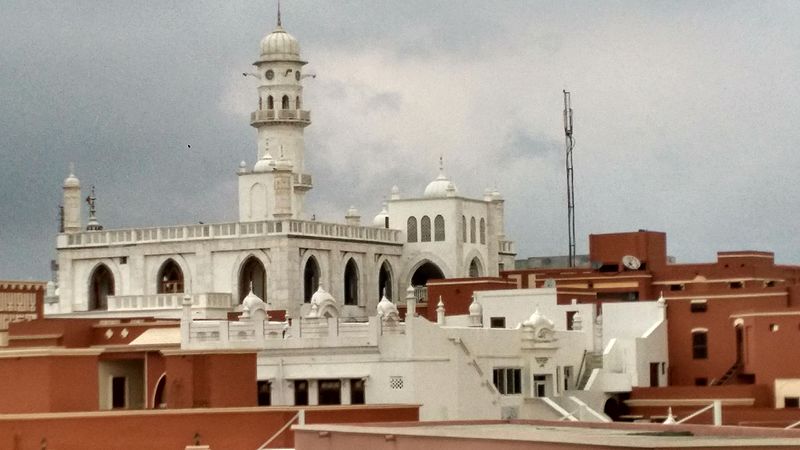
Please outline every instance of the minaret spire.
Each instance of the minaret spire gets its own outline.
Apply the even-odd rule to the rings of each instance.
[[[281,20],[280,1],[281,0],[278,0],[277,3],[277,26],[280,27],[282,26]]]

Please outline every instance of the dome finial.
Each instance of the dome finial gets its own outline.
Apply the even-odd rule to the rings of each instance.
[[[69,175],[70,177],[74,177],[75,167],[74,162],[70,162],[69,165]]]
[[[281,20],[280,1],[281,0],[278,0],[277,3],[277,26],[280,27],[282,26]]]
[[[439,169],[440,173],[443,173],[443,155],[440,154],[439,163]]]

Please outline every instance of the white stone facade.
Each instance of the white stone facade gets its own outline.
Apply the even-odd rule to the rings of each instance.
[[[180,298],[186,293],[193,299],[195,317],[223,317],[241,302],[253,281],[255,293],[269,303],[271,309],[284,309],[294,317],[307,313],[311,295],[321,286],[343,304],[341,317],[366,317],[376,306],[382,292],[395,301],[397,292],[410,284],[421,286],[430,278],[497,275],[500,266],[512,267],[514,254],[511,241],[506,241],[503,228],[503,201],[499,193],[488,191],[484,199],[471,199],[458,195],[452,183],[442,175],[426,187],[424,196],[401,199],[395,190],[378,225],[362,226],[357,211],[347,211],[345,223],[326,223],[308,219],[303,212],[306,193],[312,188],[311,175],[305,172],[304,130],[312,121],[303,101],[303,67],[298,42],[279,25],[261,41],[261,53],[250,76],[259,79],[256,110],[251,114],[251,124],[257,131],[257,160],[252,166],[243,161],[239,168],[239,222],[147,228],[81,231],[80,183],[73,173],[64,181],[65,228],[58,238],[58,295],[48,299],[46,314],[105,316],[154,315],[160,317],[178,317]],[[411,241],[407,225],[412,217],[418,224],[417,237]],[[426,238],[421,235],[423,220],[428,222]]]

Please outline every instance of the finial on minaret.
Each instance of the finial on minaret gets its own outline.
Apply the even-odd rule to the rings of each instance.
[[[439,164],[439,169],[440,173],[443,172],[443,157],[440,153]]]
[[[69,175],[70,177],[74,177],[75,175],[74,176],[75,169],[74,162],[70,162],[69,165]]]
[[[91,187],[91,192],[89,196],[87,196],[86,201],[89,206],[89,220],[86,229],[89,231],[99,231],[103,229],[103,226],[99,224],[96,218],[96,208],[95,204],[96,200],[95,193],[95,187],[93,184]]]
[[[277,26],[282,26],[281,20],[280,1],[281,0],[278,0],[277,3]]]

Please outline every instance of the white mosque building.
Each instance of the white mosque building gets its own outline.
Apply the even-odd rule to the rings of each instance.
[[[94,218],[94,195],[89,196],[90,215],[86,227],[82,223],[81,184],[72,171],[63,184],[63,229],[57,238],[58,282],[49,289],[45,313],[52,315],[89,316],[141,316],[179,317],[184,296],[191,296],[194,317],[222,318],[237,307],[252,287],[254,294],[267,301],[271,309],[285,310],[294,317],[307,313],[312,295],[320,288],[330,293],[337,302],[329,314],[345,318],[364,318],[373,314],[382,293],[394,301],[412,285],[420,302],[427,301],[424,287],[428,279],[495,275],[505,267],[513,267],[514,250],[504,233],[504,200],[497,191],[487,190],[483,199],[465,198],[442,170],[419,197],[402,198],[396,186],[381,212],[369,223],[364,224],[354,207],[347,211],[344,224],[310,220],[304,212],[305,195],[313,188],[312,175],[306,172],[304,133],[312,117],[303,100],[304,64],[297,40],[285,31],[278,19],[278,26],[262,40],[253,75],[259,80],[255,110],[249,123],[257,130],[257,160],[252,166],[243,161],[239,167],[238,222],[104,230]]]

